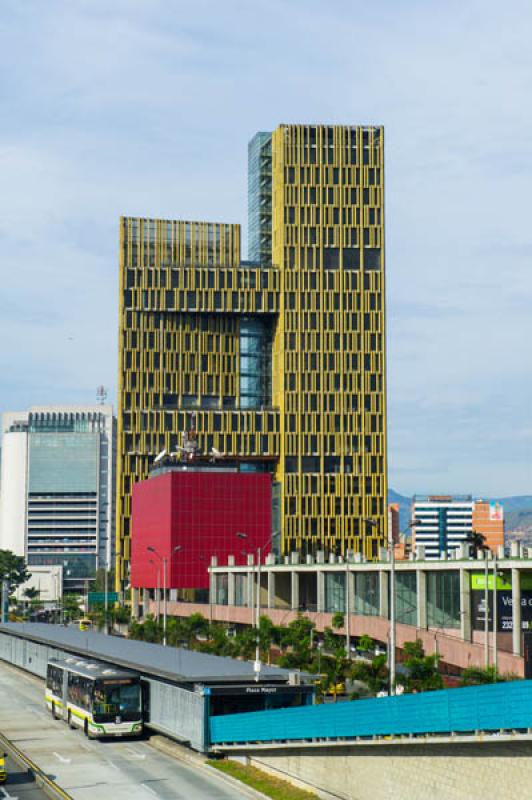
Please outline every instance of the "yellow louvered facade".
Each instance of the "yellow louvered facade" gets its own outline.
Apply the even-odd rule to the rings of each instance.
[[[272,134],[272,261],[281,271],[281,315],[274,342],[274,403],[280,407],[280,454],[278,476],[283,488],[282,538],[285,551],[363,552],[368,558],[376,558],[386,530],[385,291],[384,280],[384,173],[383,128],[283,125]]]
[[[154,458],[161,450],[174,451],[193,414],[201,450],[208,453],[212,447],[230,456],[274,456],[281,490],[281,546],[284,553],[344,552],[350,549],[376,558],[386,527],[386,461],[383,129],[379,128],[281,125],[271,136],[271,264],[242,264],[239,225],[128,218],[120,220],[120,285],[117,490],[117,584],[122,588],[128,577],[131,485],[146,476]],[[242,394],[243,341],[258,323],[266,340],[271,328],[271,385],[253,408]]]

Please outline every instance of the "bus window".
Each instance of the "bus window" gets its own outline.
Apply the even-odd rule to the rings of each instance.
[[[63,690],[63,673],[62,669],[48,663],[47,672],[46,687],[55,695],[62,696]]]
[[[93,708],[95,719],[99,721],[102,716],[114,717],[120,716],[125,720],[138,718],[141,711],[141,686],[137,680],[126,679],[122,681],[96,681],[94,693],[94,704]]]

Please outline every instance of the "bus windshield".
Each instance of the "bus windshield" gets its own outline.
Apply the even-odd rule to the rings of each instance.
[[[126,720],[139,719],[141,712],[141,687],[139,681],[134,679],[123,679],[119,680],[100,680],[95,682],[93,701],[93,711],[94,717],[114,717],[119,716]]]

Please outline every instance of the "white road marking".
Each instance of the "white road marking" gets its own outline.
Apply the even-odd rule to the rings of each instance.
[[[6,798],[6,800],[18,800],[18,798],[11,795],[2,787],[0,787],[0,791],[1,791],[4,798]]]
[[[157,797],[159,797],[158,793],[152,788],[144,783],[140,784],[153,795]]]
[[[116,770],[120,771],[120,767],[119,767],[113,762],[109,760],[107,760],[107,764]]]
[[[53,750],[53,755],[62,763],[71,763],[71,759],[70,758],[66,758],[54,751]]]
[[[132,756],[130,757],[143,760],[147,757],[145,756],[147,755],[138,753],[136,751],[131,748],[125,748],[126,752],[127,752]]]

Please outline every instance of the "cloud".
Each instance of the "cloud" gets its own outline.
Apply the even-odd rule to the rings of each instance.
[[[493,494],[529,493],[531,476],[525,461],[531,445],[529,345],[532,334],[529,221],[529,198],[532,167],[532,114],[529,101],[532,66],[529,44],[532,10],[523,0],[504,6],[491,0],[382,2],[297,0],[176,2],[129,0],[49,0],[4,0],[0,22],[1,120],[0,135],[0,213],[2,304],[0,323],[0,402],[4,411],[38,402],[92,401],[97,384],[116,387],[118,217],[127,214],[243,222],[245,242],[247,141],[254,132],[292,121],[353,123],[382,122],[386,125],[387,283],[391,484],[408,495],[431,474],[431,490],[487,488]]]

